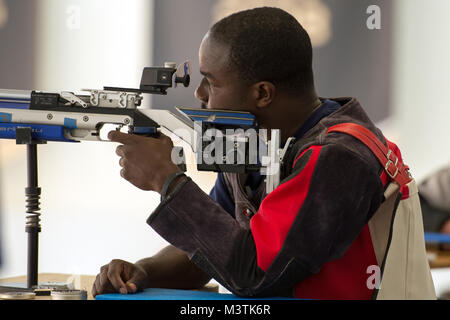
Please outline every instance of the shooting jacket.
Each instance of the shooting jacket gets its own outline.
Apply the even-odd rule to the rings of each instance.
[[[230,291],[241,296],[286,296],[315,299],[435,299],[435,293],[425,252],[422,218],[414,180],[401,189],[393,183],[376,157],[365,145],[350,135],[337,132],[327,133],[327,129],[337,124],[350,122],[361,125],[368,129],[402,161],[399,149],[386,139],[370,120],[355,98],[334,99],[341,108],[322,119],[297,141],[285,159],[280,185],[269,194],[265,194],[264,183],[249,197],[243,186],[244,177],[237,174],[223,174],[235,207],[234,218],[190,180],[180,186],[160,204],[147,220],[148,224],[170,243],[186,252],[191,260]]]

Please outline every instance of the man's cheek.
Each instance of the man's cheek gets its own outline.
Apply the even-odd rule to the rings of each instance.
[[[209,97],[208,104],[209,109],[227,109],[227,101],[229,101],[231,97],[223,94],[220,90],[216,90],[214,93],[210,93]]]
[[[220,99],[218,99],[214,101],[211,102],[209,106],[210,106],[210,109],[223,110],[234,110],[233,107],[233,103],[231,97],[228,97],[228,99],[226,98],[218,100]]]

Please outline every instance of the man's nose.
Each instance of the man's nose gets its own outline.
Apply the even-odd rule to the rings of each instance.
[[[206,92],[202,87],[201,85],[196,89],[194,94],[196,98],[202,102],[202,106],[203,105],[207,106],[208,102],[208,98],[209,98]]]

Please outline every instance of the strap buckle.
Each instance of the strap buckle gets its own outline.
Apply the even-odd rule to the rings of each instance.
[[[385,165],[385,170],[389,176],[393,179],[396,177],[399,171],[398,167],[397,166],[398,162],[398,158],[393,154],[392,150],[389,149],[387,155],[387,161]],[[392,154],[393,158],[391,160],[391,156]]]

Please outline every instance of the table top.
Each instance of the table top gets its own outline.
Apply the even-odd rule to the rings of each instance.
[[[57,273],[40,273],[38,276],[38,280],[39,284],[46,282],[51,282],[72,283],[76,289],[81,290],[85,290],[87,293],[87,300],[93,300],[93,297],[91,293],[93,284],[95,280],[96,275],[76,275]],[[12,277],[0,279],[0,286],[8,286],[22,288],[20,287],[26,288],[27,276],[18,276],[16,277]],[[52,296],[36,296],[35,300],[52,300]]]

